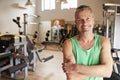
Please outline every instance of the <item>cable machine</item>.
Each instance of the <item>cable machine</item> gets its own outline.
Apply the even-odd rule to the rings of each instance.
[[[113,72],[110,78],[106,78],[103,80],[120,80],[120,53],[119,55],[120,47],[120,35],[119,37],[120,31],[120,4],[105,3],[103,6],[103,7],[105,14],[104,14],[106,18],[106,37],[109,38],[110,38],[112,46],[111,53],[112,53],[113,61]]]
[[[23,33],[24,33],[24,35],[27,35],[27,28],[28,28],[28,25],[37,25],[36,31],[38,33],[38,39],[37,40],[38,40],[38,42],[40,42],[39,36],[40,36],[40,33],[39,33],[39,24],[41,23],[39,22],[40,21],[40,16],[39,15],[29,15],[25,13],[25,14],[23,14],[23,17],[24,17],[24,32]],[[31,17],[35,18],[36,20],[35,22],[28,22],[28,18]],[[37,22],[36,21],[37,21]]]
[[[106,36],[105,34],[106,37],[111,39],[112,46],[113,48],[117,48],[120,49],[120,44],[119,46],[120,42],[120,36],[119,38],[120,30],[120,26],[119,28],[120,22],[119,23],[120,19],[120,4],[105,3],[103,6],[104,11],[104,15],[106,20],[105,24],[106,22]]]

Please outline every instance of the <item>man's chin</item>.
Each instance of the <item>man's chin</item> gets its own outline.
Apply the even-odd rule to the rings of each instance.
[[[83,32],[89,32],[91,30],[85,29],[84,28]]]
[[[87,28],[83,28],[83,31],[89,31],[89,29]]]

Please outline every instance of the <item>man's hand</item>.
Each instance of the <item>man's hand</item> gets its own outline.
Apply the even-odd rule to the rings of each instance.
[[[64,59],[64,63],[62,64],[63,66],[62,67],[64,72],[67,73],[72,73],[76,72],[76,65],[72,63],[69,59]]]

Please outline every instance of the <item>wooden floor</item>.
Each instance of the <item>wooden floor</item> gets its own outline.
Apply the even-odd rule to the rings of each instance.
[[[38,61],[37,63],[36,70],[34,72],[30,71],[28,72],[28,76],[27,80],[66,80],[65,75],[63,72],[62,67],[63,58],[62,53],[59,49],[58,51],[56,47],[56,49],[51,48],[53,49],[46,49],[39,53],[40,57],[45,57],[51,55],[55,56],[54,57],[54,58],[44,63],[42,63]],[[10,80],[8,79],[0,78],[0,80]]]

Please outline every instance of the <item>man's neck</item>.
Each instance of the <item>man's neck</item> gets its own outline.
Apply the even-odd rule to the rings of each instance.
[[[86,43],[87,42],[92,42],[90,41],[94,39],[94,34],[92,33],[88,33],[90,34],[79,34],[78,36],[78,40]]]

